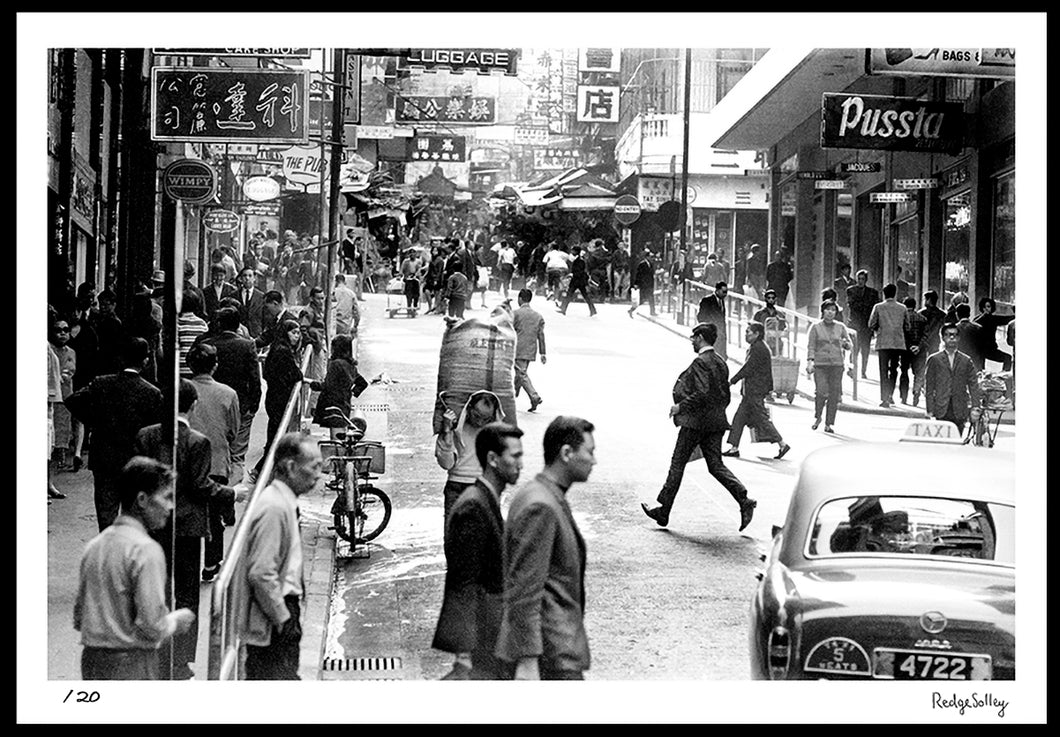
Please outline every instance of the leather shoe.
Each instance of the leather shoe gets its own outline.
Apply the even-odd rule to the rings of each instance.
[[[452,669],[439,680],[470,680],[471,669],[461,663],[454,663]]]
[[[791,447],[788,443],[782,443],[779,448],[775,459],[782,459],[787,453]]]
[[[66,495],[59,491],[53,486],[49,485],[48,492],[48,499],[65,499]]]
[[[731,457],[740,458],[740,453],[737,448],[731,448],[721,453],[722,456],[727,457]]]
[[[747,498],[741,504],[740,510],[741,514],[741,523],[738,531],[742,531],[748,526],[752,519],[754,511],[757,505],[757,501],[753,499]]]
[[[220,564],[216,564],[211,566],[206,566],[202,569],[201,576],[202,582],[208,583],[213,581],[215,577],[219,572],[220,568]]]
[[[826,425],[824,429],[824,432],[831,434],[835,434],[835,431],[832,425]]]
[[[666,527],[668,523],[668,513],[661,505],[650,509],[645,503],[641,502],[641,507],[645,514],[659,525],[663,527]]]
[[[817,417],[811,427],[811,429],[815,430],[819,427],[821,423],[821,419]]]
[[[539,405],[543,403],[543,400],[539,397],[531,400],[531,405],[528,411],[531,412],[535,412]]]

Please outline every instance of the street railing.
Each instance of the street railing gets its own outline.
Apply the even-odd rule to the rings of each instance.
[[[821,319],[777,306],[776,310],[785,318],[786,325],[775,339],[767,341],[773,354],[800,361],[801,366],[805,366],[807,349],[807,336],[811,326],[820,323]],[[678,324],[692,326],[698,322],[696,317],[701,299],[714,294],[714,286],[687,279],[683,285],[674,285],[665,290],[661,304],[675,314]],[[763,300],[731,291],[727,294],[726,335],[729,343],[741,348],[746,345],[744,331],[748,323],[753,321],[753,315],[767,305]],[[850,394],[854,401],[858,398],[858,373],[856,363],[857,331],[847,325],[855,349],[849,352],[852,382]]]
[[[308,400],[309,390],[308,382],[302,381],[293,388],[280,423],[280,428],[266,452],[266,456],[245,510],[238,523],[230,546],[212,588],[207,680],[242,680],[244,675],[243,661],[244,639],[252,594],[247,578],[246,549],[249,523],[259,503],[260,493],[271,480],[276,446],[285,431],[300,431]],[[303,354],[301,368],[304,376],[308,368],[313,347],[307,347]]]

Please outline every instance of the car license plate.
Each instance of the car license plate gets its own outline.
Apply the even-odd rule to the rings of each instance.
[[[927,651],[876,648],[873,654],[873,674],[874,678],[901,680],[989,680],[991,676],[991,656],[985,655],[952,654]]]

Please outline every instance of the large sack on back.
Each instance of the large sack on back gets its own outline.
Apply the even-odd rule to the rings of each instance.
[[[442,339],[437,387],[437,395],[433,419],[433,431],[436,435],[441,431],[443,414],[447,406],[458,417],[471,393],[480,390],[492,391],[499,398],[506,423],[517,425],[513,378],[516,336],[510,315],[505,310],[498,310],[496,314],[486,318],[467,318],[447,328]]]

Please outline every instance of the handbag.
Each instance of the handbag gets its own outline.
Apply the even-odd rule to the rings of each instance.
[[[630,297],[632,305],[640,305],[640,287],[631,287],[630,292]]]
[[[356,378],[355,378],[352,391],[353,397],[359,397],[369,385],[368,381],[363,376],[358,373]]]

